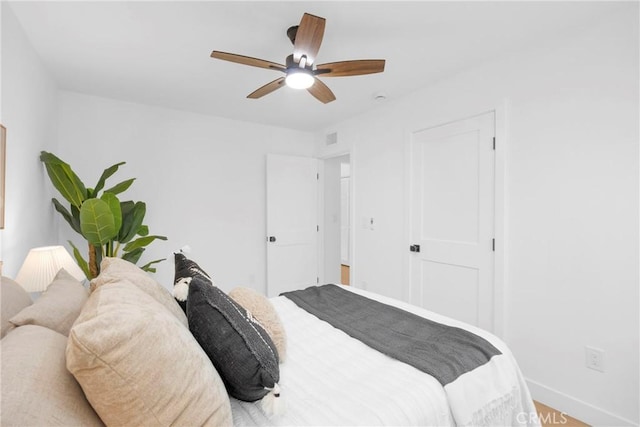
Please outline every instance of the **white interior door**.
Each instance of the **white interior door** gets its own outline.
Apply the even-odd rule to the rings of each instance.
[[[493,317],[494,173],[494,113],[479,116],[412,133],[411,144],[411,234],[412,243],[410,281],[411,299],[413,303],[442,314],[491,330]]]
[[[267,292],[269,297],[276,296],[283,292],[300,289],[317,283],[318,271],[318,250],[317,246],[318,232],[318,160],[311,158],[268,154],[267,160]]]

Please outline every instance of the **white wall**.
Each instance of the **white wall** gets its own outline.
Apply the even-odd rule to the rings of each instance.
[[[15,277],[30,248],[58,243],[53,219],[54,213],[51,204],[52,193],[46,185],[48,178],[39,160],[39,152],[56,145],[56,108],[57,88],[27,39],[14,14],[6,2],[2,2],[2,53],[1,94],[2,113],[0,121],[7,129],[6,170],[5,229],[0,231],[0,258],[3,262],[3,275]]]
[[[339,143],[329,149],[322,144],[324,133],[317,135],[320,157],[352,148],[355,207],[355,258],[352,262],[359,278],[354,285],[402,299],[406,287],[404,261],[408,254],[403,232],[407,201],[404,197],[406,136],[410,131],[459,119],[497,108],[506,119],[497,151],[506,161],[505,227],[506,249],[504,337],[514,352],[536,398],[595,425],[621,425],[639,422],[639,267],[638,228],[639,208],[638,3],[629,3],[627,13],[607,16],[589,28],[576,29],[575,35],[505,59],[484,64],[405,98],[393,100],[369,114],[332,126],[326,133],[337,131]],[[585,344],[605,350],[605,374],[585,368]],[[361,218],[375,217],[375,230],[364,229]]]
[[[59,146],[55,153],[70,164],[87,185],[93,187],[105,168],[120,161],[128,162],[107,182],[113,184],[130,177],[138,178],[124,196],[147,203],[146,221],[152,234],[166,235],[170,240],[151,243],[141,261],[163,258],[187,244],[192,247],[191,255],[213,278],[220,287],[227,291],[240,284],[266,293],[266,204],[265,169],[267,153],[312,156],[314,149],[312,134],[173,110],[128,103],[61,91],[59,121]],[[160,264],[156,278],[169,288],[173,282],[173,258]],[[68,225],[60,218],[61,242],[75,235]]]

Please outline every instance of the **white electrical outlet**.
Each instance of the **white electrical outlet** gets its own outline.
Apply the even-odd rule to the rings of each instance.
[[[586,363],[586,367],[592,369],[602,372],[606,371],[604,370],[604,350],[588,346],[585,347]]]

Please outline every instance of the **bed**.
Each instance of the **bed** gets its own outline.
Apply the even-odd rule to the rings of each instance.
[[[268,417],[258,404],[231,399],[234,424],[238,426],[276,425],[281,426],[325,425],[330,426],[359,425],[430,425],[437,426],[460,425],[539,425],[528,389],[515,360],[506,345],[499,339],[486,331],[399,301],[352,287],[340,286],[345,290],[443,324],[465,329],[485,339],[502,353],[493,357],[489,363],[463,375],[455,381],[443,387],[435,378],[405,363],[396,360],[373,349],[301,308],[284,295],[270,299],[285,326],[288,339],[287,360],[280,367],[280,385],[286,404],[286,412],[280,417]]]

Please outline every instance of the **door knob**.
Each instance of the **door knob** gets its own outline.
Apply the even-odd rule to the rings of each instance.
[[[269,236],[268,241],[270,242],[274,242],[276,241],[276,237],[274,236]]]
[[[410,251],[413,252],[420,252],[420,245],[414,244],[415,245],[410,245]]]

